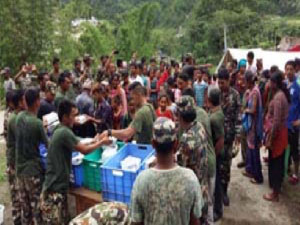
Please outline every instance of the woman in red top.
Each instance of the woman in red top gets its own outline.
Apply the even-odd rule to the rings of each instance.
[[[284,162],[285,150],[288,145],[288,131],[286,123],[288,115],[289,103],[289,93],[283,82],[283,75],[279,70],[272,75],[271,80],[270,86],[274,95],[272,100],[269,105],[264,128],[266,133],[266,141],[265,145],[269,152],[269,184],[273,191],[272,193],[263,196],[265,200],[272,201],[278,201],[284,176]]]
[[[173,115],[171,111],[172,110],[167,109],[167,107],[169,102],[168,98],[166,94],[161,94],[159,97],[158,101],[159,105],[159,106],[156,111],[157,118],[158,117],[166,117],[172,120],[174,120]]]

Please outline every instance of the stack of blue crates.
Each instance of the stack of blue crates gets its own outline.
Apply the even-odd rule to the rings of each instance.
[[[128,144],[123,147],[120,150],[117,154],[103,164],[101,168],[102,170],[102,196],[105,201],[117,201],[125,203],[130,204],[131,193],[134,182],[139,173],[145,169],[145,164],[147,159],[152,156],[155,152],[151,145],[144,145]],[[137,157],[141,159],[141,164],[137,171],[127,171],[121,169],[121,161],[129,156]]]
[[[79,187],[83,186],[83,168],[82,164],[78,165],[72,165],[72,169],[70,175],[70,180],[71,186],[75,187]],[[45,145],[44,144],[40,144],[39,148],[41,160],[41,164],[44,170],[46,170],[47,164],[47,149]],[[72,157],[76,157],[79,153],[77,152],[73,152],[72,155]]]

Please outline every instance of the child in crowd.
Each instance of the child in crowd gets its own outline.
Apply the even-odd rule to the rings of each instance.
[[[157,88],[156,90],[157,83],[157,79],[156,75],[157,69],[154,67],[152,67],[149,72],[150,86],[150,98],[151,102],[155,103],[157,100]]]
[[[167,95],[165,94],[161,94],[159,97],[158,101],[159,105],[159,106],[156,111],[157,118],[158,117],[166,117],[172,120],[174,120],[172,111],[168,109],[167,108],[168,104],[169,106],[169,100]]]
[[[113,112],[113,129],[120,129],[121,127],[121,119],[123,115],[122,114],[122,103],[121,99],[119,95],[116,95],[112,100],[111,104]]]

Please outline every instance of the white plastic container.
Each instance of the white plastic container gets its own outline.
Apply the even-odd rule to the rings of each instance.
[[[0,225],[4,224],[4,211],[5,207],[2,205],[0,205]]]

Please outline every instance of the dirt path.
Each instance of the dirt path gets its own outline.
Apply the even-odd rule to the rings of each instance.
[[[255,185],[250,182],[248,178],[241,175],[242,170],[237,168],[236,164],[240,161],[240,156],[238,156],[233,160],[233,164],[231,170],[232,174],[232,178],[229,192],[231,203],[230,207],[225,207],[225,212],[223,220],[218,224],[223,225],[263,225],[267,224],[274,225],[300,225],[300,185],[292,186],[285,181],[279,203],[270,203],[262,199],[263,194],[268,193],[270,190],[268,186],[267,166],[263,164],[264,183],[261,185]]]
[[[267,202],[262,199],[262,196],[269,191],[268,184],[267,169],[266,165],[263,165],[264,180],[264,184],[258,185],[251,184],[249,180],[241,175],[241,170],[237,168],[236,164],[240,161],[240,156],[238,156],[233,160],[232,171],[232,177],[229,192],[231,204],[230,207],[225,207],[224,218],[216,225],[300,225],[300,185],[292,186],[286,183],[284,185],[283,192],[279,203],[273,203]],[[4,204],[6,208],[5,215],[5,221],[4,225],[12,225],[11,214],[11,206],[7,182],[5,178],[4,180],[0,181],[0,204]],[[1,170],[0,173],[4,173],[3,169],[5,154],[4,143],[3,138],[0,138],[0,166]],[[0,112],[0,133],[2,133],[3,116],[3,112]]]

